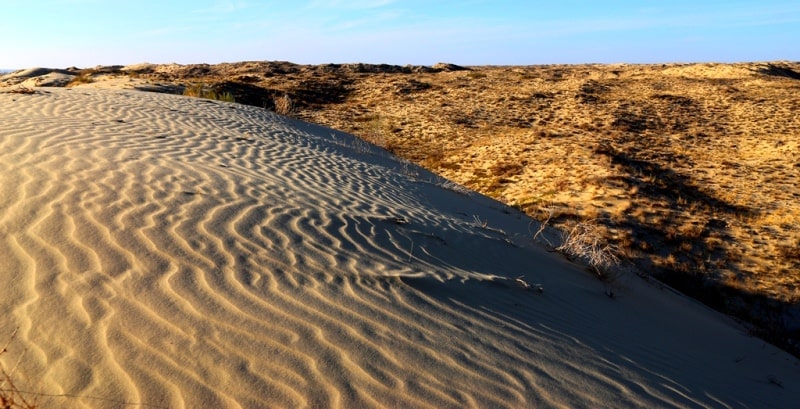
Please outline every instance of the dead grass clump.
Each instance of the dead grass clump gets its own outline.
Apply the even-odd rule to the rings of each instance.
[[[18,87],[5,92],[9,93],[18,94],[23,94],[27,95],[34,94],[37,92],[35,89],[27,87],[23,85],[21,85]]]
[[[185,87],[183,92],[183,96],[187,96],[229,102],[235,102],[233,96],[230,92],[218,93],[215,90],[200,83],[196,83]]]
[[[83,72],[71,79],[66,85],[66,87],[71,87],[83,84],[92,83],[95,81],[91,76],[91,72]]]
[[[282,96],[274,98],[275,113],[285,116],[291,116],[294,114],[295,110],[294,102],[292,100],[287,94],[282,95]]]
[[[386,119],[378,115],[374,115],[369,120],[365,122],[365,127],[363,136],[365,140],[371,143],[384,148],[385,149],[388,144],[387,139],[388,141],[387,135],[391,133],[391,128]]]
[[[21,356],[12,368],[7,370],[0,360],[0,409],[35,409],[36,405],[24,397],[22,393],[13,382],[12,377],[21,359]],[[0,351],[0,358],[8,351],[7,347],[17,334],[17,329],[12,334],[9,340]]]
[[[618,249],[604,240],[604,233],[596,218],[584,221],[574,223],[571,228],[565,231],[562,244],[555,248],[558,251],[573,259],[577,259],[587,263],[590,268],[601,278],[605,278],[611,268],[619,264]]]

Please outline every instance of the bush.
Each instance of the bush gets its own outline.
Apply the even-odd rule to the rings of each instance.
[[[285,116],[291,116],[294,112],[295,109],[294,104],[290,97],[286,94],[282,95],[284,96],[274,98],[275,113]]]
[[[227,102],[236,102],[233,96],[230,92],[218,93],[213,89],[204,85],[205,84],[192,84],[184,88],[183,95],[186,96],[202,98],[206,99],[217,100]]]
[[[82,84],[92,83],[94,80],[91,72],[85,71],[76,76],[69,81],[66,85],[66,87],[70,87]]]
[[[581,260],[585,262],[597,273],[600,278],[605,278],[610,268],[619,264],[618,250],[603,239],[603,235],[597,223],[596,219],[575,223],[569,230],[565,231],[562,244],[555,249],[569,257]]]

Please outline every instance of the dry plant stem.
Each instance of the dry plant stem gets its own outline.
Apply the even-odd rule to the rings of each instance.
[[[9,91],[7,91],[8,93],[21,94],[35,94],[37,90],[21,85],[20,86]]]
[[[540,235],[544,239],[549,247],[554,248],[553,244],[544,236],[542,234],[547,227],[553,215],[553,211],[549,209],[547,218],[544,221],[540,222],[540,225],[536,232],[533,236],[534,241],[536,241]]]
[[[12,376],[24,356],[24,352],[17,360],[11,370],[6,370],[5,366],[0,361],[0,409],[13,409],[17,408],[28,409],[32,409],[36,407],[35,405],[26,400],[12,380]],[[8,351],[8,346],[16,336],[18,329],[15,329],[7,342],[0,351],[0,356]]]
[[[526,281],[524,275],[516,278],[514,280],[515,283],[525,290],[530,291],[538,291],[539,293],[543,293],[543,286],[537,283],[531,284]]]
[[[555,249],[570,257],[577,258],[586,261],[589,265],[601,278],[605,277],[607,270],[619,263],[619,259],[616,253],[616,248],[605,242],[601,233],[597,225],[597,219],[585,221],[577,223],[569,230],[565,233],[565,237],[563,243]]]

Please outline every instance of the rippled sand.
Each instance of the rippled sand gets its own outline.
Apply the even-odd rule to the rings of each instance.
[[[794,358],[748,335],[730,320],[672,292],[628,276],[608,285],[531,241],[537,225],[522,214],[477,194],[459,193],[434,176],[340,132],[284,118],[258,108],[176,96],[131,91],[44,88],[31,95],[0,93],[0,277],[5,287],[0,303],[0,341],[17,327],[19,332],[0,359],[6,369],[21,361],[14,374],[18,387],[37,399],[41,407],[293,408],[442,407],[788,407],[800,401],[800,367]],[[529,291],[514,280],[519,277],[544,291]]]

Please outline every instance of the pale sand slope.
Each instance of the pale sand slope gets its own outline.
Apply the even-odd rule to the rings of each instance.
[[[729,320],[685,298],[631,278],[615,284],[613,299],[604,295],[604,285],[582,269],[531,243],[533,224],[527,218],[488,199],[444,189],[433,175],[357,144],[349,135],[279,117],[257,108],[177,96],[130,91],[42,89],[36,95],[0,94],[0,271],[4,289],[0,303],[0,340],[18,327],[20,331],[1,360],[7,369],[27,350],[13,376],[21,389],[41,393],[39,407],[154,407],[177,408],[336,407],[521,408],[544,407],[711,407],[790,408],[800,403],[800,367],[794,358],[747,334]],[[526,291],[507,278],[520,277],[543,285],[544,292]]]

